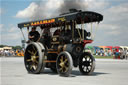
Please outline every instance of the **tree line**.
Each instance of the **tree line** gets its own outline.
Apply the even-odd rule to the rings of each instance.
[[[13,50],[19,49],[20,51],[22,48],[22,47],[18,45],[16,46],[12,46],[4,45],[0,45],[0,48],[7,47],[5,46],[12,47]]]

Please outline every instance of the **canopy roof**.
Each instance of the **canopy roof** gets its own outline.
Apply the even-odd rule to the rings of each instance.
[[[103,16],[100,14],[95,12],[87,11],[79,11],[75,12],[71,12],[64,14],[61,15],[57,17],[53,18],[40,20],[27,22],[19,23],[18,26],[20,28],[34,26],[41,26],[42,28],[51,27],[56,27],[64,25],[66,22],[66,24],[70,24],[72,20],[73,21],[76,21],[77,24],[87,23],[94,22],[99,22],[103,20]]]

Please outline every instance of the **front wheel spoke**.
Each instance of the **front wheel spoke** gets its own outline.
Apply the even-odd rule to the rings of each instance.
[[[30,59],[25,60],[28,62],[33,61]]]
[[[39,58],[39,56],[34,56],[37,58]]]
[[[37,51],[35,51],[34,56],[37,54]]]
[[[31,71],[32,70],[33,66],[32,64],[30,67]]]
[[[36,51],[34,47],[35,46],[32,46],[34,51]]]
[[[29,49],[28,52],[32,55],[33,55],[33,51],[32,53]]]

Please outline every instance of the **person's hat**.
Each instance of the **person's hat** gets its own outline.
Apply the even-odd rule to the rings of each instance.
[[[36,29],[36,26],[33,26],[32,29]]]

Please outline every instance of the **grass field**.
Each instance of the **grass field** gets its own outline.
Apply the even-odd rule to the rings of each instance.
[[[96,58],[107,59],[113,59],[113,56],[100,56],[92,55]]]
[[[92,55],[96,58],[101,59],[113,59],[114,56],[102,56]],[[22,56],[13,56],[16,57],[24,57]],[[0,57],[2,57],[1,55]]]

